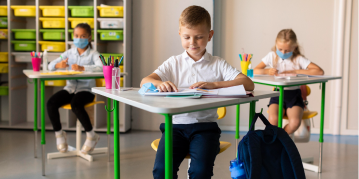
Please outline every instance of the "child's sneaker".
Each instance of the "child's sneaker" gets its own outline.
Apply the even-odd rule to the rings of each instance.
[[[62,131],[62,133],[58,134],[55,132],[57,141],[57,148],[59,152],[64,153],[68,151],[67,137],[66,132]]]
[[[92,137],[87,136],[86,140],[81,150],[81,151],[83,154],[87,154],[91,153],[94,149],[96,145],[100,138],[100,136],[99,135],[95,133],[96,134]]]

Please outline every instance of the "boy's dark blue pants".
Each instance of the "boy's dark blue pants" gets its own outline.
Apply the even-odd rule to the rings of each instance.
[[[219,140],[221,132],[216,122],[209,123],[181,124],[174,124],[173,127],[173,179],[178,179],[177,173],[180,165],[182,161],[183,161],[187,154],[190,154],[191,158],[190,168],[188,172],[191,179],[210,179],[213,174],[213,169],[214,163],[216,156],[219,152],[220,148],[219,149],[220,144]],[[162,131],[162,136],[158,148],[157,152],[153,171],[153,175],[155,179],[164,179],[165,169],[165,155],[164,157],[165,149],[165,126],[163,122],[160,126],[160,130]]]

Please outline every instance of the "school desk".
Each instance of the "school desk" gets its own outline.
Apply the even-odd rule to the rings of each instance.
[[[325,94],[326,82],[332,80],[341,79],[341,77],[327,76],[305,77],[300,77],[288,79],[282,79],[273,77],[275,76],[263,75],[256,75],[252,78],[251,78],[254,83],[264,85],[271,86],[279,88],[280,95],[279,98],[278,122],[278,127],[282,127],[283,113],[284,88],[287,87],[304,85],[311,84],[320,83],[322,91],[321,98],[321,108],[320,135],[319,140],[320,144],[319,151],[319,166],[317,166],[302,162],[305,169],[320,173],[321,173],[322,169],[322,163],[323,141],[324,118],[325,98]]]
[[[80,74],[68,75],[56,75],[42,74],[41,75],[42,71],[38,72],[34,72],[31,68],[31,70],[23,70],[23,72],[28,78],[33,80],[34,88],[34,121],[35,143],[35,157],[36,159],[37,147],[36,149],[37,143],[37,130],[38,132],[37,123],[37,106],[38,80],[40,80],[40,96],[41,118],[41,135],[42,155],[42,175],[45,176],[45,146],[46,142],[45,137],[45,81],[48,80],[59,80],[82,79],[93,79],[104,78],[103,73],[104,72],[85,72]],[[107,116],[107,132],[108,136],[111,132],[109,131],[111,123],[109,122],[110,120],[110,115],[108,111]],[[121,73],[121,76],[128,74],[126,73]],[[108,99],[109,104],[111,99]]]
[[[119,114],[119,102],[125,103],[134,107],[139,108],[152,113],[157,113],[165,116],[165,167],[165,179],[172,179],[172,167],[173,161],[172,157],[173,153],[172,146],[172,116],[178,114],[198,111],[210,109],[215,109],[220,107],[250,103],[250,121],[253,117],[255,112],[255,102],[260,99],[280,96],[278,92],[270,91],[254,91],[253,93],[254,97],[242,98],[212,98],[190,99],[176,99],[157,96],[143,96],[138,93],[139,87],[128,91],[114,91],[110,89],[106,89],[103,87],[92,88],[92,92],[113,99],[114,113],[114,119],[113,123],[114,127],[114,179],[120,179],[120,170],[119,139],[119,122],[118,118]],[[239,131],[239,128],[235,129]]]

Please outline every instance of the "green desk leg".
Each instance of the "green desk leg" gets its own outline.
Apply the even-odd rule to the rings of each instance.
[[[41,110],[41,135],[42,153],[42,175],[45,176],[45,146],[46,142],[45,137],[45,83],[44,85],[45,81],[46,80],[40,79],[40,90],[41,94],[40,98]]]
[[[108,162],[110,162],[110,142],[111,126],[111,111],[107,111],[107,137],[108,145],[107,143],[108,151]],[[109,98],[107,98],[107,106],[110,107],[111,105],[111,99]]]
[[[256,101],[253,101],[251,102],[250,103],[249,118],[249,129],[250,131],[250,127],[252,123],[253,118],[255,114],[255,107]]]
[[[37,81],[38,81],[37,79],[33,79],[34,91],[34,129],[33,127],[34,133],[34,158],[37,158],[37,134],[38,128],[37,124],[38,126],[37,117],[37,95],[38,91],[37,86]]]
[[[236,137],[235,135],[236,141],[236,146],[237,146],[238,146],[239,135],[239,131],[240,121],[239,122],[240,118],[240,105],[236,105]],[[236,154],[237,152],[237,147],[236,147]]]
[[[120,148],[119,143],[119,102],[115,100],[112,101],[114,101],[113,106],[114,104],[114,117],[113,121],[114,129],[114,169],[115,179],[120,179],[120,156],[119,152]]]
[[[321,115],[320,132],[319,140],[320,144],[320,150],[319,163],[318,172],[321,173],[322,171],[322,161],[323,145],[323,138],[324,122],[324,118],[325,102],[325,90],[326,84],[324,81],[322,84],[322,88],[321,105]]]
[[[173,140],[172,122],[172,115],[168,114],[163,114],[165,117],[165,179],[172,179],[173,177],[173,143],[172,138]]]
[[[281,128],[282,128],[283,113],[283,109],[284,93],[284,88],[283,86],[279,86],[280,95],[279,98],[279,102],[278,117],[278,127]]]

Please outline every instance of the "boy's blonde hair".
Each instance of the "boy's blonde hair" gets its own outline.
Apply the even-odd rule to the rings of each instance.
[[[204,24],[208,27],[207,28],[209,32],[211,29],[211,19],[210,15],[207,10],[200,6],[196,6],[195,5],[187,7],[182,13],[179,19],[179,27],[184,26],[188,28],[190,28],[194,27],[198,25]]]
[[[272,47],[272,51],[276,52],[277,49],[276,46],[277,41],[289,42],[292,45],[296,46],[291,57],[291,60],[294,64],[294,60],[299,56],[303,56],[300,51],[295,32],[291,29],[282,29],[278,34],[276,38],[274,47]],[[274,65],[275,67],[278,61],[278,56],[275,52],[275,57]]]

